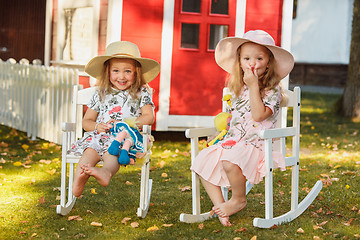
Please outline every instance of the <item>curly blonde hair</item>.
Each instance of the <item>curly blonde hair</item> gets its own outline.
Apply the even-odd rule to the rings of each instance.
[[[112,85],[110,81],[110,67],[112,58],[106,61],[105,60],[103,67],[101,77],[99,83],[100,100],[102,101],[105,97],[105,95],[115,92],[112,88]],[[132,98],[137,98],[137,93],[140,92],[142,86],[146,86],[147,85],[144,79],[142,74],[141,65],[138,61],[134,60],[135,70],[135,81],[128,90]]]
[[[265,47],[269,55],[269,60],[268,67],[263,75],[259,79],[259,87],[262,98],[263,97],[265,90],[272,89],[280,83],[281,79],[276,76],[275,70],[275,64],[274,57],[272,53],[269,49]],[[232,69],[232,74],[228,77],[227,86],[233,92],[234,92],[237,97],[239,97],[243,88],[245,84],[243,79],[244,73],[240,65],[240,58],[241,46],[237,50],[236,56],[237,56]]]

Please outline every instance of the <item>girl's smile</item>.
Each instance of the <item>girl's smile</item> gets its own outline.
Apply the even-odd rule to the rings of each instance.
[[[120,90],[128,90],[135,81],[136,71],[135,65],[135,61],[131,59],[114,58],[110,60],[110,81],[115,89]]]

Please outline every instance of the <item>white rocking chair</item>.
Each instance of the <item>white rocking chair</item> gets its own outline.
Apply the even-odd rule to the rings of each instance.
[[[64,122],[62,126],[63,133],[62,140],[62,153],[61,174],[60,205],[57,205],[56,212],[61,215],[67,215],[72,209],[77,198],[72,194],[72,186],[74,179],[75,164],[79,162],[80,157],[73,154],[67,154],[67,151],[74,142],[82,136],[83,129],[82,128],[83,106],[88,104],[97,87],[86,88],[81,91],[77,85],[73,89],[72,110],[71,108],[72,116],[72,123]],[[152,187],[152,179],[149,179],[150,157],[151,152],[149,149],[143,159],[144,161],[141,170],[140,201],[137,211],[137,216],[144,219],[147,214],[150,203],[150,199]],[[147,125],[143,126],[143,135],[151,135],[151,126]],[[148,142],[146,141],[147,137],[144,137],[144,149],[147,149]]]
[[[317,196],[322,188],[322,181],[318,180],[312,189],[304,199],[298,204],[299,172],[299,147],[300,125],[300,88],[295,86],[294,91],[285,90],[287,97],[287,102],[281,106],[276,128],[262,131],[260,135],[265,141],[265,161],[267,172],[265,179],[265,218],[254,218],[253,225],[260,228],[267,228],[289,222],[295,219],[305,211]],[[273,163],[272,158],[273,140],[277,140],[274,143],[274,148],[279,149],[284,156],[286,167],[292,166],[291,194],[291,209],[286,213],[277,217],[273,217]],[[200,204],[200,186],[199,177],[196,173],[192,172],[192,214],[181,213],[179,221],[188,223],[201,222],[209,219],[213,217],[211,212],[201,213]],[[185,133],[186,137],[191,139],[191,161],[193,162],[199,151],[199,138],[213,135],[216,132],[216,128],[201,128],[197,129],[187,129]],[[282,120],[283,112],[287,112],[287,107],[293,107],[293,118],[291,127],[286,127],[286,118]],[[285,156],[285,141],[286,137],[292,137],[292,156]],[[246,182],[246,194],[251,190],[252,184]],[[221,189],[226,201],[228,192],[226,188]],[[224,95],[230,91],[226,88],[224,88]],[[225,102],[222,107],[225,108]]]

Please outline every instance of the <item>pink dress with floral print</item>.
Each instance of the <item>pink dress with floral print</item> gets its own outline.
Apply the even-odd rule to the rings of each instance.
[[[282,96],[279,86],[273,89],[265,91],[265,95],[263,99],[264,105],[272,110],[273,114],[268,118],[260,123],[253,120],[250,110],[249,93],[248,88],[245,86],[241,94],[237,99],[233,93],[231,101],[232,103],[231,115],[232,113],[232,118],[229,131],[223,140],[214,145],[208,147],[204,149],[199,153],[190,169],[195,172],[204,179],[217,186],[229,187],[230,183],[220,161],[228,161],[239,166],[247,180],[253,184],[259,183],[266,174],[264,154],[264,141],[258,137],[260,130],[274,128],[279,111]],[[277,167],[285,171],[285,163],[284,158],[280,152],[273,152],[274,167]]]
[[[112,119],[119,121],[122,121],[127,118],[132,117],[137,117],[141,115],[141,108],[146,105],[150,104],[154,107],[149,91],[143,86],[136,98],[132,98],[128,90],[120,90],[112,89],[112,92],[106,95],[104,100],[100,101],[99,91],[96,91],[90,102],[87,106],[91,109],[95,110],[98,114],[96,122],[98,123],[102,122],[105,123]],[[107,150],[115,138],[111,133],[98,133],[95,131],[90,132],[85,132],[83,137],[74,143],[68,153],[72,153],[79,156],[82,155],[84,150],[88,148],[92,148],[98,152],[101,157]]]

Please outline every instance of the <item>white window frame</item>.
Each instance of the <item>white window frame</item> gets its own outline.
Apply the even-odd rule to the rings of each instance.
[[[71,65],[79,67],[85,66],[88,60],[63,60],[61,50],[65,40],[65,18],[64,9],[69,8],[75,8],[92,7],[93,11],[92,38],[91,49],[89,49],[91,52],[91,56],[96,56],[98,53],[99,31],[100,5],[100,0],[58,0],[58,7],[57,30],[56,59],[53,63],[56,65]]]

